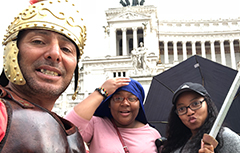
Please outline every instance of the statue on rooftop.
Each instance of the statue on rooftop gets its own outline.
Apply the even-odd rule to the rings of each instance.
[[[139,4],[139,0],[132,0],[132,6],[143,5],[145,1],[146,0],[141,0]],[[121,3],[123,7],[130,6],[130,4],[129,0],[125,0],[125,2],[122,0],[120,0],[120,5]]]
[[[137,0],[132,0],[132,6],[136,6],[139,5],[139,1]]]

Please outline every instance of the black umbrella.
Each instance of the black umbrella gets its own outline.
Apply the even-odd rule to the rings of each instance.
[[[168,118],[172,105],[172,99],[173,93],[182,83],[187,82],[194,82],[202,84],[207,90],[217,107],[219,111],[221,107],[236,75],[238,71],[232,69],[207,59],[194,55],[186,60],[171,68],[153,77],[150,88],[148,92],[144,106],[148,122],[155,126],[162,136],[165,136],[166,132],[166,126]],[[239,119],[240,113],[240,89],[238,89],[237,93],[233,102],[225,119],[224,125],[227,126],[237,133],[240,133],[240,123]]]

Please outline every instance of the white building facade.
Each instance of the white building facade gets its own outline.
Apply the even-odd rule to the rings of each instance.
[[[146,95],[149,89],[151,83],[152,77],[160,73],[185,60],[189,57],[196,54],[221,64],[232,68],[236,70],[240,70],[240,17],[232,19],[202,20],[160,20],[157,15],[157,8],[154,6],[129,6],[120,8],[111,8],[106,11],[107,24],[104,28],[105,35],[104,38],[104,46],[101,48],[102,56],[97,58],[83,55],[80,66],[80,86],[77,99],[73,101],[72,97],[74,89],[74,80],[67,90],[61,96],[56,103],[53,111],[63,116],[74,106],[85,98],[105,81],[109,78],[118,77],[130,77],[138,81],[143,85]],[[144,56],[133,56],[135,52],[140,53],[144,52]],[[141,42],[145,46],[140,46]]]

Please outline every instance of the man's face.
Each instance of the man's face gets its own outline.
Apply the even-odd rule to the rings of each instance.
[[[24,88],[33,94],[42,94],[48,96],[58,96],[66,89],[70,82],[72,78],[77,62],[77,51],[75,45],[68,39],[64,36],[60,34],[53,32],[45,30],[27,30],[22,33],[18,42],[19,54],[19,65],[24,77],[26,80],[26,85],[22,88]]]

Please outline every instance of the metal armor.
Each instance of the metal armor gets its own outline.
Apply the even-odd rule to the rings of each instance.
[[[61,117],[56,114],[45,109],[33,103],[31,103],[19,97],[7,88],[0,87],[0,100],[4,102],[7,109],[8,115],[8,121],[7,130],[5,135],[3,139],[0,143],[0,152],[3,153],[27,153],[31,152],[38,153],[85,153],[85,147],[81,136],[76,126],[75,126],[70,122]]]

